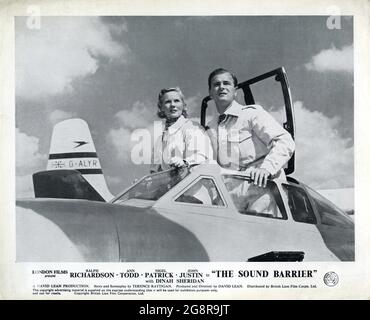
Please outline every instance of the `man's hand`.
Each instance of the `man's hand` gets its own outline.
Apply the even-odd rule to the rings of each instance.
[[[181,167],[185,167],[186,165],[186,164],[182,158],[180,157],[176,157],[176,156],[172,158],[171,158],[169,162],[169,165],[173,167],[179,168]]]
[[[258,168],[251,168],[253,169],[249,169],[248,172],[250,175],[250,176],[254,183],[254,185],[259,185],[257,186],[261,187],[265,188],[267,184],[268,176],[269,178],[270,174],[266,169]]]

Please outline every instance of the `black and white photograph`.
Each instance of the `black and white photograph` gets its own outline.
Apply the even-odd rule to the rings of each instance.
[[[41,6],[29,4],[23,14],[14,15],[14,189],[14,261],[17,265],[50,263],[54,265],[77,262],[76,266],[87,265],[77,272],[65,268],[70,277],[126,277],[125,273],[104,272],[88,263],[116,263],[141,284],[143,262],[154,266],[144,277],[159,284],[158,278],[174,278],[161,281],[175,291],[175,283],[207,284],[207,277],[228,282],[228,277],[293,278],[320,278],[319,284],[327,288],[338,286],[344,279],[337,269],[320,270],[323,263],[347,266],[359,260],[358,217],[361,213],[355,207],[355,150],[356,70],[355,15],[329,5],[326,14],[221,14],[185,14],[124,14],[124,10],[113,14],[44,14]],[[229,272],[221,269],[198,270],[199,263],[206,268],[209,263],[242,263],[244,270]],[[186,267],[174,273],[160,266],[185,262]],[[31,273],[43,274],[45,267],[36,268]],[[245,289],[246,285],[236,281],[235,288]],[[317,284],[308,284],[313,291]]]

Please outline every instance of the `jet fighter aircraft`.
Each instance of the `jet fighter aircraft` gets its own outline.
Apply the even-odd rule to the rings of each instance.
[[[286,167],[287,181],[270,179],[261,196],[245,172],[224,169],[217,164],[204,164],[188,168],[174,169],[147,175],[116,196],[112,195],[107,188],[88,126],[82,119],[68,119],[56,125],[53,132],[47,170],[33,174],[35,199],[16,200],[17,261],[47,261],[68,262],[72,261],[109,262],[155,262],[250,261],[354,261],[354,222],[347,214],[309,187],[290,176],[294,171],[294,157]],[[280,68],[240,84],[239,88],[244,91],[245,103],[255,103],[250,85],[273,76],[281,85],[284,97],[287,122],[283,126],[294,136],[294,118],[289,87],[284,69]],[[205,114],[209,97],[203,100],[201,122],[205,126]],[[242,186],[243,192],[234,193],[235,186]]]

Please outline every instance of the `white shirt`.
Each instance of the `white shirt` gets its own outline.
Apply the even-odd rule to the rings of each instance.
[[[156,171],[170,169],[169,163],[172,157],[176,156],[182,158],[190,165],[203,163],[213,158],[213,150],[208,136],[200,125],[182,116],[180,116],[175,123],[169,126],[166,131],[163,123],[163,133],[161,137],[159,137],[155,143],[153,152],[154,156],[154,165],[152,165],[151,170]]]
[[[218,116],[209,122],[207,132],[211,140],[215,155],[215,157],[221,166],[228,167],[232,169],[239,170],[245,169],[248,165],[265,169],[273,176],[278,174],[291,157],[295,148],[295,144],[290,134],[266,111],[260,105],[253,105],[243,106],[234,100],[230,106],[225,111],[226,118],[218,125]]]

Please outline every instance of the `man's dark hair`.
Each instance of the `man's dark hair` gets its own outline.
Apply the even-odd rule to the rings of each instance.
[[[208,87],[210,90],[211,86],[211,82],[213,78],[217,75],[226,73],[230,74],[233,80],[235,88],[237,86],[238,82],[238,81],[234,73],[226,69],[222,68],[218,68],[211,72],[208,78]]]

